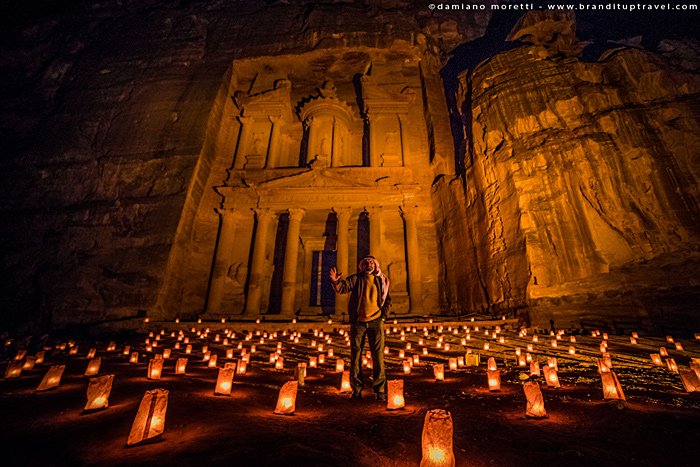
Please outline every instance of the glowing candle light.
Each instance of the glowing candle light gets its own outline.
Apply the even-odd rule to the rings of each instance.
[[[487,366],[488,370],[496,370],[497,368],[496,362],[494,357],[489,357],[488,361],[487,362]]]
[[[208,361],[208,366],[209,368],[213,368],[217,366],[218,355],[214,354],[212,355],[210,355]]]
[[[540,376],[540,371],[539,362],[533,360],[533,361],[530,362],[530,375],[533,376]]]
[[[517,357],[518,359],[518,366],[526,366],[527,362],[526,357],[522,355],[521,355]]]
[[[465,366],[464,358],[463,356],[459,356],[458,358],[457,356],[458,367],[462,367]]]
[[[548,365],[549,367],[555,369],[553,370],[558,371],[558,365],[557,358],[555,357],[547,357]]]
[[[554,368],[547,366],[543,368],[545,380],[547,384],[547,386],[559,389],[560,385],[558,377],[557,372]]]
[[[419,356],[420,355],[413,355],[413,364],[416,365],[420,363]]]
[[[388,346],[385,346],[384,350],[384,354],[389,356],[390,350]]]
[[[115,351],[116,349],[116,343],[114,341],[110,341],[107,348],[107,351]]]
[[[387,389],[388,393],[387,402],[387,410],[394,410],[403,409],[405,406],[405,402],[403,389],[404,385],[404,380],[387,380]]]
[[[634,337],[630,337],[630,340],[631,344],[636,345],[637,343],[637,339]]]
[[[672,372],[678,372],[678,368],[674,358],[667,358],[666,361],[668,370]]]
[[[318,367],[317,366],[317,358],[315,357],[310,357],[309,360],[309,367],[314,368]]]
[[[230,395],[232,388],[232,382],[234,375],[234,370],[231,368],[220,368],[219,370],[215,388],[215,395]]]
[[[616,374],[613,371],[601,372],[601,380],[603,389],[604,399],[621,400],[625,401],[625,397]]]
[[[539,384],[535,382],[526,382],[523,387],[527,399],[526,412],[526,418],[542,419],[547,417],[542,394]]]
[[[435,381],[444,381],[444,364],[433,364],[433,369]]]
[[[448,363],[450,371],[458,370],[457,369],[457,359],[455,358],[449,358]]]
[[[318,364],[324,364],[325,360],[325,356],[326,355],[322,354],[318,356]]]
[[[679,370],[679,374],[682,383],[685,389],[688,393],[700,391],[700,380],[698,376],[695,371],[691,370]]]
[[[455,463],[453,448],[453,425],[452,418],[449,412],[441,409],[435,409],[427,412],[425,417],[422,435],[422,456],[420,467],[453,467]]]
[[[57,387],[60,383],[61,378],[65,369],[65,365],[52,365],[42,379],[39,385],[36,390],[39,391],[43,391],[51,389]]]
[[[278,370],[283,370],[284,368],[284,357],[280,356],[279,356],[276,361],[275,364],[275,369]]]
[[[533,343],[537,343],[538,341],[538,337],[537,335],[533,335],[532,340]]]
[[[87,391],[87,402],[84,408],[85,411],[94,411],[108,408],[108,400],[111,392],[114,376],[113,374],[91,378],[89,381]]]
[[[149,364],[147,376],[148,379],[161,379],[162,370],[164,361],[161,359],[151,359]]]
[[[485,342],[483,347],[485,351],[488,351],[490,347],[489,343],[487,342]]]
[[[575,355],[576,351],[575,347],[574,346],[570,346],[568,351],[570,355]]]
[[[275,414],[289,415],[294,413],[295,409],[295,405],[298,388],[298,381],[289,381],[284,384],[280,390],[276,407],[274,411]]]
[[[96,350],[95,348],[90,348],[86,357],[87,359],[91,359],[95,358]]]
[[[176,369],[176,374],[185,374],[186,372],[186,366],[188,362],[188,358],[178,358],[175,369]]]
[[[500,371],[496,369],[492,370],[487,370],[488,385],[490,391],[500,391],[501,386],[501,382]]]
[[[678,351],[682,351],[684,350],[682,344],[680,342],[676,342],[675,345],[676,350]]]
[[[165,359],[169,359],[171,355],[171,349],[163,349],[163,352],[162,357]]]
[[[247,361],[240,359],[237,363],[236,373],[239,374],[245,374],[247,369]]]
[[[665,337],[667,338],[666,339],[668,343],[673,343],[675,342],[673,337],[669,335]]]
[[[91,359],[88,365],[84,374],[85,376],[89,376],[96,375],[99,371],[99,370],[101,363],[101,357],[96,357]]]
[[[343,359],[337,359],[335,369],[336,373],[341,373],[344,371],[345,363]]]
[[[552,339],[551,342],[551,346],[552,348],[556,348],[557,347],[557,343],[556,339]]]
[[[410,374],[411,370],[411,365],[409,360],[405,360],[403,363],[403,370],[404,374]]]
[[[570,335],[570,342],[572,343],[576,343],[577,341],[576,342],[576,337],[572,335],[571,337]]]
[[[352,389],[350,383],[350,371],[344,371],[341,378],[340,393],[343,393],[352,392]]]
[[[134,445],[161,435],[164,431],[165,418],[168,402],[168,391],[164,389],[155,389],[146,392],[140,404],[127,441],[127,445]]]
[[[654,365],[658,365],[658,366],[662,365],[662,362],[660,354],[650,354],[650,357]]]
[[[133,352],[131,354],[129,362],[133,364],[137,364],[138,362],[138,356],[139,356],[138,352]]]
[[[428,356],[429,352],[428,354],[428,349],[429,348],[425,347],[423,349],[423,354],[424,356]]]

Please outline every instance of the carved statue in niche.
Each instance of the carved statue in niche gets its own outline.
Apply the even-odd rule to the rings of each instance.
[[[264,155],[265,151],[263,139],[263,134],[257,132],[253,134],[253,142],[251,152],[252,155]]]
[[[392,131],[386,131],[384,140],[383,149],[380,155],[382,159],[382,166],[401,166],[399,154],[401,154],[400,140],[397,131],[390,130]]]
[[[325,135],[321,141],[320,155],[327,156],[331,155],[331,142],[330,137],[326,136]]]

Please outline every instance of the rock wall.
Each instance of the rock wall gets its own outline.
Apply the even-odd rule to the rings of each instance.
[[[195,234],[193,220],[212,170],[211,149],[204,147],[207,134],[219,128],[231,64],[236,58],[303,53],[313,50],[364,47],[389,50],[396,41],[422,48],[431,95],[443,104],[428,102],[429,108],[445,108],[438,72],[440,55],[462,42],[482,35],[490,13],[437,12],[411,2],[379,0],[350,2],[222,1],[105,1],[99,2],[71,2],[65,5],[12,5],[15,16],[4,25],[0,80],[3,90],[0,119],[3,135],[3,150],[0,175],[0,234],[3,240],[1,293],[8,327],[25,322],[42,326],[97,322],[134,316],[137,309],[151,310],[180,293],[175,281],[170,288],[162,288],[165,275],[176,275],[177,261],[186,245],[173,246],[176,238],[188,239]],[[449,151],[437,148],[440,157],[450,157]],[[429,114],[433,122],[443,117]]]
[[[471,244],[477,254],[466,274],[484,277],[484,290],[491,306],[530,307],[530,318],[536,322],[599,321],[638,319],[667,327],[671,308],[685,317],[699,291],[696,273],[700,258],[700,189],[700,74],[677,65],[672,53],[657,53],[624,46],[607,52],[595,63],[586,63],[577,58],[585,45],[576,39],[573,15],[527,14],[512,31],[509,40],[523,39],[521,46],[501,53],[482,63],[468,76],[463,88],[470,88],[472,151],[466,166],[466,208]],[[659,308],[659,298],[672,291],[677,303]],[[666,52],[678,51],[684,43],[664,43]],[[479,290],[470,299],[478,307],[484,294]]]

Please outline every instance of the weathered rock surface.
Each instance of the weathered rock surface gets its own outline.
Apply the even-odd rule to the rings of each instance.
[[[597,63],[585,63],[576,58],[582,49],[572,32],[573,14],[560,17],[535,12],[523,18],[510,37],[524,37],[522,46],[499,54],[479,65],[468,78],[471,91],[471,130],[473,150],[467,163],[466,184],[467,239],[475,257],[461,274],[480,277],[484,289],[471,292],[471,306],[530,306],[533,319],[548,322],[552,315],[556,321],[583,319],[658,318],[665,313],[657,302],[672,290],[687,300],[666,301],[679,315],[692,315],[690,298],[700,293],[697,272],[700,268],[700,186],[700,76],[693,69],[698,57],[692,42],[662,43],[662,54],[624,46],[604,54]]]

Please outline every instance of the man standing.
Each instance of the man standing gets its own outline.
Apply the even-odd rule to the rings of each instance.
[[[373,364],[373,386],[376,400],[386,401],[386,381],[384,361],[384,322],[391,306],[391,299],[389,295],[389,279],[381,272],[378,261],[370,255],[361,260],[358,266],[360,272],[350,276],[345,280],[341,279],[342,273],[338,273],[335,267],[331,269],[330,274],[335,292],[342,294],[351,293],[348,310],[351,327],[350,333],[351,353],[351,376],[350,381],[353,392],[350,400],[360,400],[364,383],[361,368],[362,352],[366,338],[368,338]]]

